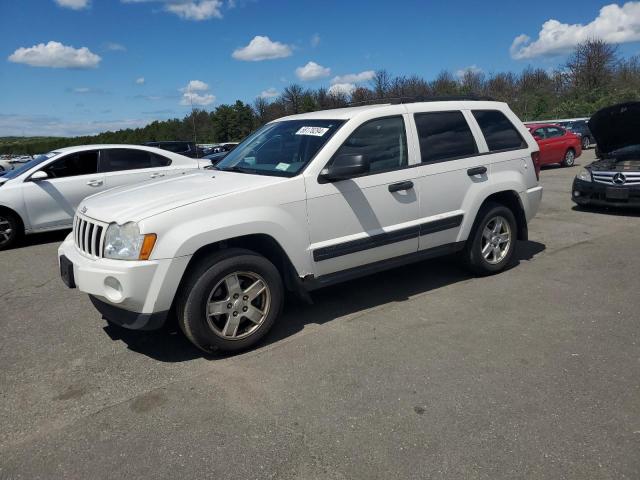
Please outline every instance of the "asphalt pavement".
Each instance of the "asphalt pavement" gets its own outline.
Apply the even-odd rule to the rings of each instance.
[[[56,250],[64,234],[32,236],[22,247],[0,253],[0,478],[51,478],[376,479],[517,479],[640,479],[640,212],[576,210],[570,200],[570,186],[577,167],[544,169],[541,178],[545,190],[541,210],[530,226],[530,241],[519,243],[518,264],[504,273],[486,278],[473,278],[449,258],[424,262],[315,292],[313,306],[289,302],[283,317],[259,348],[234,356],[203,357],[180,333],[169,329],[154,333],[132,332],[107,326],[84,294],[64,288],[57,271]],[[594,153],[589,150],[577,163],[587,163]]]

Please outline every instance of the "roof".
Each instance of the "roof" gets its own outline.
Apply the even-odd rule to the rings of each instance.
[[[361,106],[324,110],[292,115],[280,118],[274,121],[315,119],[322,120],[348,120],[355,117],[361,113],[373,110],[379,110],[392,109],[397,112],[397,106],[403,106],[414,109],[416,105],[425,107],[425,111],[435,111],[449,109],[455,109],[486,108],[500,106],[504,107],[506,104],[502,102],[482,100],[441,100],[437,101],[426,101],[422,102],[373,104]]]
[[[69,152],[82,151],[90,149],[121,148],[129,148],[138,149],[160,153],[166,153],[166,151],[159,149],[155,147],[140,145],[130,144],[92,144],[88,145],[82,145],[59,148],[53,151],[60,152]]]

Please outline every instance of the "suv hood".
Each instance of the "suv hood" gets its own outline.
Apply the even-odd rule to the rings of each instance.
[[[595,113],[588,122],[588,126],[597,142],[600,152],[607,154],[618,149],[634,145],[640,145],[640,102],[630,102],[604,108]]]
[[[150,181],[132,186],[117,187],[91,196],[84,200],[78,208],[87,216],[106,223],[115,222],[122,224],[129,221],[138,221],[179,207],[217,197],[285,181],[286,177],[277,177],[211,170],[192,173],[156,181]]]

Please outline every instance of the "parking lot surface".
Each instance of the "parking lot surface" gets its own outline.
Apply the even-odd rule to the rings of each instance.
[[[177,332],[169,330],[153,333],[131,332],[107,326],[85,295],[65,288],[57,272],[56,249],[64,234],[32,237],[20,248],[0,253],[0,327],[0,478],[209,478],[232,479],[545,478],[640,479],[640,268],[640,216],[637,212],[579,211],[570,202],[571,180],[579,169],[546,168],[540,177],[545,190],[541,211],[530,225],[530,241],[520,244],[517,266],[495,277],[473,278],[450,259],[428,261],[315,292],[313,306],[288,302],[284,317],[258,348],[236,356],[204,357]],[[587,163],[594,155],[590,150],[577,163]]]

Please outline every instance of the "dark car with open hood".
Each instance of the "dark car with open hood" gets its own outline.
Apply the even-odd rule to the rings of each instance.
[[[592,116],[589,122],[589,128],[597,142],[599,159],[583,168],[573,181],[572,200],[580,206],[629,206],[640,207],[640,102],[629,102],[608,107],[600,110]]]

